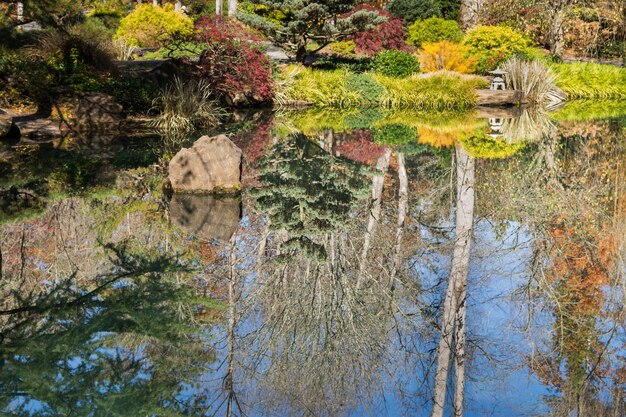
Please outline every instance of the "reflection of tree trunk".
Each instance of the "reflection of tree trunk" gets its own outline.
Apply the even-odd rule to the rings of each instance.
[[[224,378],[224,389],[226,396],[226,413],[227,417],[233,416],[233,407],[237,402],[236,395],[234,389],[234,368],[235,334],[238,295],[237,280],[236,259],[235,236],[232,236],[230,243],[230,251],[228,264],[229,268],[228,299],[229,304],[227,344],[228,342],[227,367],[227,372]]]
[[[385,175],[388,168],[391,155],[391,151],[389,148],[383,155],[379,157],[376,168],[381,174],[373,176],[372,183],[372,199],[370,205],[370,212],[360,260],[360,266],[357,284],[357,288],[361,288],[365,280],[364,276],[366,264],[366,260],[369,250],[371,242],[371,237],[379,221],[382,203],[382,194]]]
[[[228,16],[233,17],[235,17],[237,12],[238,3],[237,0],[228,0]]]
[[[398,207],[398,216],[395,241],[394,262],[390,276],[390,287],[393,292],[394,282],[397,272],[400,268],[400,264],[401,260],[400,253],[403,235],[405,219],[406,218],[408,203],[408,180],[405,165],[404,155],[402,153],[398,153],[397,158],[399,182]]]
[[[455,360],[455,382],[454,415],[461,416],[463,411],[463,401],[465,366],[465,307],[471,236],[473,224],[475,174],[474,159],[467,154],[459,144],[456,148],[457,186],[455,242],[453,252],[450,278],[443,305],[443,315],[441,329],[441,336],[438,347],[438,357],[435,381],[435,393],[432,417],[441,417],[443,413],[452,345],[454,335],[456,335]]]

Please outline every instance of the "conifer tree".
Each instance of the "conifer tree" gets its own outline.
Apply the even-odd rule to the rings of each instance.
[[[255,3],[266,7],[255,7],[255,12],[239,12],[237,18],[261,31],[275,43],[294,53],[295,59],[303,64],[307,55],[307,46],[314,41],[316,46],[312,53],[333,42],[339,41],[358,32],[368,30],[387,20],[373,11],[363,10],[347,15],[358,3],[354,0],[256,0]]]

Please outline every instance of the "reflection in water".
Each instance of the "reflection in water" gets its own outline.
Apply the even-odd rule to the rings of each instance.
[[[474,215],[475,183],[475,159],[468,155],[461,145],[456,144],[456,214],[454,247],[452,256],[450,277],[444,300],[440,340],[438,346],[437,368],[435,379],[435,391],[432,417],[438,417],[443,416],[450,359],[453,355],[454,381],[454,392],[453,415],[458,416],[463,416],[463,410],[465,378],[466,322],[466,307],[467,279],[469,268],[470,252]]]
[[[549,113],[502,120],[502,137],[489,137],[488,122],[463,115],[451,119],[379,112],[308,117],[283,115],[272,130],[265,124],[244,141],[247,183],[256,185],[237,199],[174,195],[168,205],[160,194],[158,171],[124,165],[102,177],[92,174],[104,165],[87,161],[70,173],[41,168],[35,158],[10,165],[8,179],[14,183],[22,172],[37,180],[20,183],[18,189],[31,190],[35,183],[46,208],[23,219],[12,217],[0,226],[0,413],[11,415],[102,415],[351,416],[625,415],[626,335],[624,328],[625,147],[623,122],[556,122]],[[80,196],[47,198],[59,185]],[[283,134],[304,123],[308,134]],[[106,190],[87,188],[101,177]]]
[[[241,217],[241,203],[240,198],[224,196],[217,197],[212,195],[192,195],[174,194],[169,204],[169,215],[176,226],[204,241],[219,240],[223,242],[228,242],[238,228]]]

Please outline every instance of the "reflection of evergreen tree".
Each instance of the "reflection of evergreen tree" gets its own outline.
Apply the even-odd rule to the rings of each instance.
[[[82,288],[61,281],[48,291],[20,301],[19,307],[7,309],[0,307],[0,315],[5,317],[0,328],[0,413],[4,415],[70,415],[93,416],[183,415],[189,405],[181,399],[182,381],[188,382],[206,370],[206,364],[214,360],[214,354],[205,347],[199,336],[201,329],[193,320],[194,306],[199,302],[188,288],[175,282],[173,275],[181,270],[172,259],[160,257],[128,256],[118,251],[113,274],[94,278]]]
[[[282,247],[287,248],[300,248],[312,255],[319,257],[325,257],[325,248],[313,240],[314,236],[342,227],[348,222],[350,210],[362,199],[368,195],[367,167],[344,158],[335,157],[325,151],[304,135],[293,135],[275,145],[271,153],[261,162],[259,178],[266,186],[254,191],[258,210],[269,214],[273,230],[286,230],[291,237]]]

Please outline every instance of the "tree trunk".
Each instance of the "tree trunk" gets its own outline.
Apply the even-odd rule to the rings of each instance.
[[[181,1],[176,1],[175,4],[175,11],[178,13],[182,12],[182,5]]]
[[[450,278],[443,305],[443,314],[441,330],[441,336],[438,347],[438,356],[435,380],[435,391],[432,417],[441,417],[443,414],[450,360],[452,349],[453,335],[456,335],[455,360],[455,379],[454,416],[461,416],[463,411],[464,378],[465,374],[465,304],[472,230],[473,226],[475,170],[474,159],[468,155],[458,143],[456,147],[457,181],[455,242],[454,246]]]
[[[157,7],[159,5],[158,0],[153,0],[152,3],[153,7]]]
[[[228,0],[228,16],[232,17],[236,17],[237,12],[238,2],[237,0]]]
[[[296,62],[303,64],[305,64],[307,52],[306,49],[306,43],[302,44],[304,45],[299,45],[296,51],[296,55],[295,58]]]
[[[218,16],[222,16],[223,14],[223,0],[216,0],[215,13]]]
[[[24,18],[24,7],[23,2],[17,2],[16,7],[16,18],[18,23],[19,23],[23,22]]]
[[[553,10],[550,21],[549,36],[549,45],[550,51],[552,55],[560,56],[563,52],[564,42],[564,30],[563,26],[564,22],[565,6],[560,4],[557,9]]]
[[[461,7],[461,25],[464,30],[468,30],[478,25],[480,16],[479,13],[482,8],[483,4],[483,0],[462,0]]]

